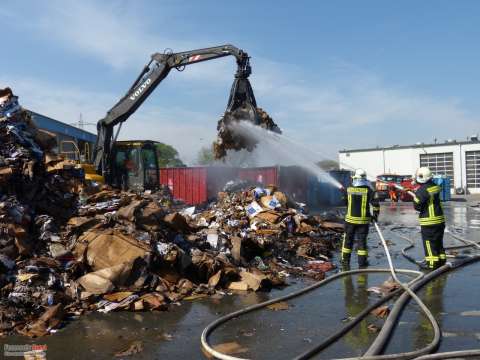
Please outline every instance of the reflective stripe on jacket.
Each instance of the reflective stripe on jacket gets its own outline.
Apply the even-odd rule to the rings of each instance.
[[[347,190],[347,210],[345,218],[345,221],[352,224],[368,224],[371,219],[371,215],[369,205],[372,205],[372,210],[377,213],[378,213],[380,209],[378,200],[375,195],[374,191],[368,186],[360,186],[356,187],[349,187]]]
[[[441,224],[445,223],[445,218],[440,199],[440,194],[441,188],[430,180],[424,184],[415,192],[416,196],[414,199],[414,206],[417,211],[419,211],[419,221],[421,226],[425,226]]]

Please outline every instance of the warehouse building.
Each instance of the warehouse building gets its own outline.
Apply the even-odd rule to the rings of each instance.
[[[350,169],[355,168],[364,168],[371,179],[381,174],[413,175],[419,166],[428,166],[435,175],[447,175],[452,180],[452,188],[458,192],[475,193],[480,193],[480,144],[478,136],[473,136],[466,141],[449,140],[442,143],[436,143],[430,144],[418,143],[414,145],[406,146],[395,145],[390,147],[346,150],[339,151],[339,161],[341,167]]]
[[[66,151],[70,152],[74,151],[72,144],[72,142],[76,144],[77,148],[87,161],[91,160],[96,139],[96,135],[84,130],[35,112],[29,110],[29,111],[36,126],[41,129],[54,133],[57,137],[57,151]]]

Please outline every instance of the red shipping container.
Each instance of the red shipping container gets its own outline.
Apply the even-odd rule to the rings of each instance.
[[[204,203],[217,197],[218,192],[222,190],[226,183],[237,178],[237,169],[232,167],[184,167],[180,168],[160,168],[160,184],[168,186],[173,195],[174,199],[182,201],[189,205],[198,205]]]
[[[278,186],[278,171],[277,167],[257,167],[255,168],[242,168],[238,169],[238,178],[242,180],[247,180],[261,184],[265,186],[269,185],[273,185]]]
[[[207,191],[207,167],[185,167],[183,168],[160,168],[160,183],[169,187],[173,195],[174,199],[183,201],[189,205],[197,205],[206,202],[208,198]]]
[[[182,201],[189,205],[198,205],[216,198],[219,191],[221,191],[228,181],[237,179],[246,180],[261,184],[264,186],[271,185],[277,186],[290,197],[296,201],[308,203],[308,172],[297,166],[278,167],[237,168],[231,167],[204,167],[160,168],[160,183],[169,187],[172,192],[174,199]]]

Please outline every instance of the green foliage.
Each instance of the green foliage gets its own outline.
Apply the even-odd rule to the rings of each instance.
[[[213,150],[212,146],[203,146],[199,151],[197,155],[197,164],[200,165],[210,165],[214,163],[215,161]]]
[[[170,145],[162,143],[158,143],[156,146],[157,155],[158,159],[158,163],[159,167],[182,167],[186,166],[179,157],[178,151]]]

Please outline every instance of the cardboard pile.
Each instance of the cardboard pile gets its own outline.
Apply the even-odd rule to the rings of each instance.
[[[196,236],[202,235],[213,238],[212,233],[216,236],[214,244],[216,248],[228,253],[232,258],[235,264],[244,266],[260,259],[268,269],[280,270],[284,263],[283,271],[296,265],[305,266],[306,262],[319,258],[325,260],[330,256],[330,252],[339,241],[340,234],[343,230],[343,226],[337,222],[325,222],[317,216],[309,216],[305,214],[302,208],[293,203],[280,191],[273,186],[265,188],[252,188],[242,192],[220,193],[218,202],[214,203],[206,210],[194,215],[191,223],[197,226],[206,226],[203,230],[197,231]]]
[[[82,183],[81,174],[72,166],[61,166],[64,162],[51,152],[56,143],[55,136],[35,127],[28,112],[21,108],[9,88],[0,91],[0,333],[10,331],[14,329],[38,336],[48,325],[42,326],[39,321],[45,324],[59,323],[52,320],[62,313],[63,291],[56,291],[61,287],[66,271],[62,266],[66,252],[65,245],[60,235],[58,226],[76,211],[77,193]],[[55,308],[47,307],[54,304],[60,305]]]
[[[332,267],[327,265],[329,253],[339,241],[341,225],[303,214],[302,209],[291,203],[283,193],[272,187],[220,193],[218,201],[203,209],[187,208],[173,201],[167,188],[140,194],[84,185],[77,169],[50,153],[52,142],[50,138],[40,138],[27,113],[18,107],[0,120],[0,334],[17,332],[30,336],[42,336],[61,325],[65,317],[75,317],[90,311],[110,312],[116,310],[144,311],[168,309],[171,304],[213,295],[222,296],[228,291],[256,291],[285,284],[289,273],[302,274],[320,278]]]

